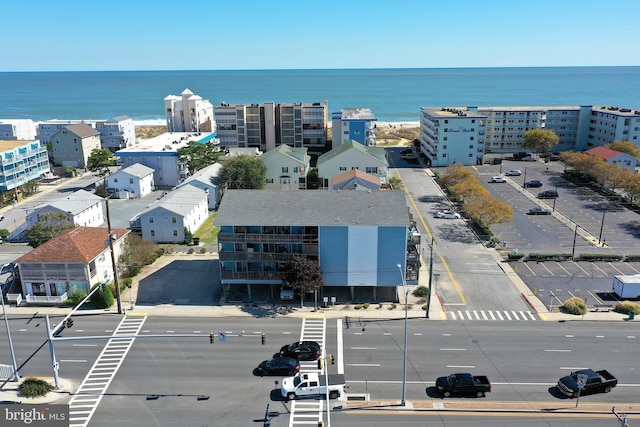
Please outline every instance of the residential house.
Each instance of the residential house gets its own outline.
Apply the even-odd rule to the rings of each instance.
[[[101,148],[100,136],[100,132],[85,123],[66,125],[53,135],[51,141],[53,158],[55,163],[62,166],[70,166],[76,168],[86,168],[91,151]]]
[[[114,280],[114,268],[108,242],[109,237],[108,228],[86,227],[77,227],[64,232],[20,257],[15,261],[18,267],[22,284],[22,291],[28,303],[49,303],[57,304],[65,301],[76,291],[88,294],[95,284],[109,283]],[[123,251],[126,236],[131,232],[126,229],[113,229],[111,235],[113,249],[117,267],[118,260]]]
[[[103,211],[103,205],[104,199],[94,194],[81,189],[76,191],[64,198],[41,204],[33,209],[27,210],[26,215],[26,229],[42,220],[42,215],[48,213],[61,213],[67,216],[68,220],[77,226],[90,227],[100,227],[105,221],[105,217]]]
[[[370,109],[366,108],[345,108],[338,112],[332,113],[332,148],[334,149],[341,145],[353,140],[367,146],[371,146],[376,145],[376,123],[377,119]]]
[[[638,159],[629,154],[617,151],[611,149],[606,147],[599,146],[586,151],[585,153],[597,156],[601,158],[610,164],[614,164],[618,166],[623,169],[628,169],[632,172],[635,172],[638,161]]]
[[[267,168],[265,189],[295,190],[302,189],[306,189],[306,177],[309,170],[310,161],[310,157],[307,153],[307,147],[301,147],[296,148],[286,145],[281,145],[260,156]]]
[[[133,120],[127,116],[118,116],[104,121],[96,121],[95,126],[96,130],[100,132],[101,147],[109,150],[112,152],[132,146],[136,143],[135,126]]]
[[[402,277],[406,272],[407,284],[417,284],[419,244],[408,243],[410,217],[404,193],[400,191],[291,191],[269,190],[226,190],[214,224],[219,227],[218,246],[223,287],[232,299],[237,295],[247,295],[250,300],[274,298],[280,288],[288,265],[294,254],[303,254],[319,261],[325,285],[321,291],[322,295],[339,295],[341,299],[355,300],[362,298],[371,301],[377,298],[396,298],[396,288],[402,284]]]
[[[15,189],[29,181],[38,179],[50,171],[50,166],[46,147],[41,146],[40,142],[36,140],[32,141],[14,140],[0,140],[0,191],[6,191]]]
[[[215,132],[215,123],[213,117],[213,106],[210,102],[197,95],[193,94],[189,89],[185,89],[181,94],[181,96],[169,95],[164,99],[167,121],[167,130],[170,132]]]
[[[208,217],[208,195],[206,191],[193,185],[186,185],[175,189],[149,207],[130,221],[130,228],[140,233],[144,239],[159,243],[181,243],[185,241],[185,229],[193,233],[203,224]]]
[[[357,169],[355,170],[348,171],[336,176],[332,178],[331,187],[334,190],[363,190],[372,191],[370,190],[379,191],[382,185],[378,176],[368,174]]]
[[[222,166],[219,162],[197,171],[182,182],[177,188],[187,185],[192,185],[205,191],[207,195],[208,203],[208,210],[215,210],[220,202],[221,194],[219,194],[219,182],[218,177]]]
[[[377,176],[381,184],[386,184],[389,164],[387,158],[385,149],[381,147],[369,146],[365,146],[355,141],[350,141],[320,156],[317,161],[318,174],[322,180],[324,188],[329,188],[331,182],[334,177],[350,170],[360,170],[368,174]]]
[[[133,198],[139,198],[151,193],[154,189],[154,183],[153,179],[154,169],[141,164],[136,163],[128,167],[122,169],[108,176],[107,181],[108,189],[114,198],[126,199]]]

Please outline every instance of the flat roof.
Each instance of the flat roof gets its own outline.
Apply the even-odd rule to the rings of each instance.
[[[163,152],[177,152],[178,149],[187,146],[190,141],[195,141],[202,142],[203,139],[208,138],[212,133],[214,138],[216,133],[208,132],[168,132],[150,139],[145,140],[140,143],[117,151],[114,155],[119,156],[137,153]]]
[[[341,111],[342,117],[341,115],[342,120],[369,120],[376,121],[377,119],[370,109],[366,108],[343,108]]]
[[[396,226],[405,227],[410,225],[409,211],[403,191],[357,191],[351,190],[341,191],[303,190],[299,191],[275,190],[228,190],[224,192],[215,222],[215,226],[280,226],[284,225],[303,226]]]

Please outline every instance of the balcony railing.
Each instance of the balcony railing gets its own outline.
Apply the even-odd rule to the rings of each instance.
[[[54,304],[59,304],[69,299],[66,292],[59,296],[40,296],[26,295],[26,299],[27,303],[34,304],[45,304],[49,305]]]
[[[229,271],[223,270],[221,273],[222,279],[233,280],[282,280],[287,273],[282,272],[264,271],[245,271],[247,272]]]
[[[269,234],[247,233],[240,233],[220,232],[217,239],[221,242],[232,242],[230,241],[239,242],[306,242],[317,241],[317,235],[311,234]]]

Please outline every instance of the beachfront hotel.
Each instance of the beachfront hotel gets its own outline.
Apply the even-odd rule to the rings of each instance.
[[[554,131],[559,138],[559,143],[552,150],[557,151],[579,151],[620,141],[626,140],[638,145],[640,141],[640,110],[635,110],[610,106],[532,106],[481,107],[472,106],[453,108],[435,108],[425,107],[421,109],[420,124],[420,149],[422,154],[428,158],[432,166],[446,166],[455,162],[470,165],[481,164],[484,153],[513,153],[523,151],[524,135],[529,130],[542,128]],[[469,139],[464,134],[454,138],[450,132],[451,124],[455,122],[455,129],[471,115],[483,125],[483,135],[478,135],[484,142],[484,151],[480,157],[465,155],[465,151],[472,149]],[[451,146],[452,140],[456,146]]]
[[[180,96],[168,95],[164,100],[166,114],[167,128],[167,132],[211,132],[215,131],[215,123],[213,119],[213,107],[211,103],[199,96],[194,94],[187,88],[182,92]]]
[[[332,150],[350,141],[356,141],[366,146],[371,146],[376,145],[376,125],[377,117],[367,108],[344,108],[339,112],[332,113]]]
[[[280,145],[286,144],[294,148],[298,147],[315,148],[323,152],[327,139],[328,103],[275,103],[271,102],[260,104],[231,104],[224,102],[214,108],[214,113],[217,126],[217,134],[222,147],[256,148],[260,151],[267,152]]]

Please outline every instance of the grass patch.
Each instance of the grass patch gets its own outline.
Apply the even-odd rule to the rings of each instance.
[[[217,244],[217,238],[220,228],[213,224],[217,215],[217,212],[212,214],[198,230],[194,233],[193,237],[199,238],[201,243],[213,244]]]

